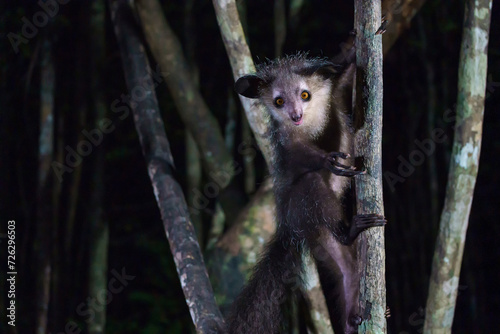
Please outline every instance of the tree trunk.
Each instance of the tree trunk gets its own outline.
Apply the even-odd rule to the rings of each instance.
[[[382,74],[382,39],[380,35],[375,35],[381,23],[381,5],[380,0],[355,0],[355,11],[356,49],[357,73],[355,88],[356,107],[355,116],[356,138],[355,147],[356,157],[363,157],[366,174],[356,177],[357,214],[363,214],[371,213],[383,215],[382,177],[381,168],[382,110],[383,91]],[[358,259],[361,273],[360,292],[360,308],[363,312],[362,316],[364,320],[359,328],[361,333],[386,333],[386,327],[385,313],[386,307],[384,230],[378,227],[368,229],[358,237]]]
[[[487,56],[490,20],[492,0],[468,0],[466,4],[464,25],[459,64],[457,111],[454,140],[444,206],[441,216],[440,226],[433,260],[427,304],[424,329],[424,333],[451,333],[465,239],[478,169],[481,145],[487,68]]]
[[[52,272],[51,251],[52,247],[53,209],[52,204],[51,187],[50,164],[54,157],[53,137],[54,135],[54,110],[55,72],[50,40],[44,39],[41,54],[41,68],[40,101],[41,105],[40,110],[40,126],[38,168],[37,211],[37,215],[36,238],[34,244],[36,259],[35,263],[37,267],[36,282],[36,289],[37,293],[36,302],[36,334],[44,334],[48,332],[48,321]]]
[[[138,0],[136,4],[145,36],[152,53],[160,66],[171,95],[177,107],[179,115],[197,143],[208,176],[216,181],[220,188],[226,188],[231,178],[216,177],[222,172],[229,173],[232,177],[233,170],[227,166],[232,166],[231,157],[225,145],[219,125],[206,104],[197,86],[188,63],[183,54],[180,42],[168,24],[158,0]]]
[[[95,148],[95,154],[91,167],[91,189],[90,202],[88,214],[89,238],[89,296],[95,297],[108,288],[107,285],[109,233],[109,226],[103,214],[104,186],[105,151],[102,144]],[[90,111],[94,119],[94,128],[98,128],[101,122],[106,116],[106,106],[103,97],[105,76],[105,2],[101,0],[93,0],[92,5],[92,15],[90,19],[90,32],[93,37],[91,41],[90,64],[92,76],[91,83],[91,93],[94,103]],[[95,318],[88,325],[88,333],[93,334],[100,334],[105,333],[106,319],[106,305],[94,308]]]
[[[244,75],[250,73],[255,72],[255,68],[249,48],[245,38],[236,5],[234,0],[223,1],[221,0],[213,0],[213,3],[222,37],[232,69],[235,80]],[[262,107],[241,96],[239,96],[241,102],[248,120],[256,139],[257,143],[263,154],[268,166],[271,168],[272,153],[271,152],[269,138],[269,121]]]
[[[131,104],[136,128],[144,155],[147,161],[148,171],[164,225],[164,227],[190,313],[197,332],[201,334],[214,334],[223,332],[223,320],[216,303],[193,226],[189,219],[187,207],[181,187],[173,177],[173,168],[174,164],[164,126],[159,111],[159,107],[154,88],[154,83],[145,51],[141,41],[140,33],[136,30],[131,9],[127,0],[110,1],[111,15],[121,53],[127,86],[132,95],[133,100]],[[134,98],[134,91],[142,91],[138,98]]]

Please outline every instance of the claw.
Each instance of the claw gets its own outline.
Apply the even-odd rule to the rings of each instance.
[[[336,175],[350,177],[357,175],[364,173],[362,172],[349,169],[341,169],[334,166],[330,166],[328,167],[327,167],[330,171]]]
[[[345,169],[354,170],[357,168],[353,166],[348,166],[340,163],[336,161],[331,161],[332,165],[333,163],[334,165]]]
[[[351,158],[350,154],[341,152],[332,152],[327,155],[327,159],[331,166],[326,167],[333,173],[340,176],[352,177],[353,176],[365,173],[364,171],[356,171],[356,167],[343,164],[337,161],[338,158],[344,159]]]
[[[335,157],[339,157],[343,159],[346,159],[350,157],[350,154],[341,152],[332,152],[328,154],[330,155],[328,156]]]

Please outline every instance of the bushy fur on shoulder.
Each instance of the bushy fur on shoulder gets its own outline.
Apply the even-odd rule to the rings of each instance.
[[[279,75],[281,76],[285,73],[303,74],[304,69],[312,69],[309,71],[326,66],[331,66],[339,71],[342,67],[341,65],[335,64],[325,57],[308,57],[308,52],[300,51],[295,54],[277,58],[275,59],[266,59],[266,61],[257,65],[256,68],[256,75],[267,82],[271,82]]]

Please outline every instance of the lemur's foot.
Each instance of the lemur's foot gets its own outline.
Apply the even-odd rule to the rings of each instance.
[[[369,228],[379,226],[385,226],[387,222],[384,216],[379,215],[375,214],[363,214],[359,215],[356,215],[353,217],[348,237],[348,243],[354,241],[361,232]]]
[[[375,214],[360,214],[362,215],[357,215],[353,217],[353,224],[362,230],[372,227],[378,226],[382,226],[386,225],[387,221],[384,216],[379,215]]]

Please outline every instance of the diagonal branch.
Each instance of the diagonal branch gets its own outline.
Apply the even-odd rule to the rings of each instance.
[[[232,161],[225,145],[219,125],[207,106],[196,85],[189,65],[183,54],[180,42],[167,22],[161,6],[157,0],[137,0],[136,5],[146,39],[153,55],[160,66],[170,92],[177,107],[178,113],[193,137],[200,151],[207,174],[213,178],[222,171],[232,174],[232,170],[227,166],[232,166]],[[218,184],[222,189],[229,183],[230,178],[224,178],[224,184]],[[221,178],[217,178],[218,183],[222,182]]]
[[[235,80],[244,75],[250,73],[255,72],[255,68],[239,17],[235,1],[233,0],[226,1],[220,0],[213,0],[213,3],[222,37],[230,62]],[[253,103],[248,99],[239,96],[251,128],[254,134],[259,147],[263,154],[268,166],[271,167],[271,152],[269,142],[269,127],[268,120],[264,111],[258,103]]]
[[[194,229],[190,221],[185,200],[181,188],[172,175],[173,161],[160,113],[148,62],[137,28],[133,23],[133,16],[127,0],[110,0],[111,13],[116,35],[121,52],[126,81],[129,90],[137,95],[141,91],[140,98],[131,104],[135,123],[144,155],[147,161],[148,171],[160,211],[167,237],[190,313],[198,333],[220,333],[223,326],[223,319],[216,305],[212,288],[210,284],[203,259]]]

